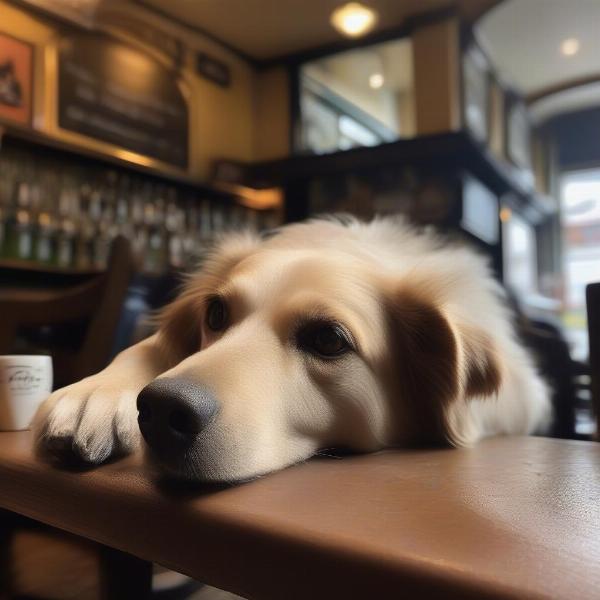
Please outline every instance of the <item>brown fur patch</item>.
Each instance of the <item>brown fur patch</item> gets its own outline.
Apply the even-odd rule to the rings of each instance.
[[[406,291],[396,294],[390,309],[392,353],[397,380],[402,396],[402,401],[410,403],[420,441],[437,442],[445,440],[447,435],[445,412],[447,407],[457,396],[459,392],[458,361],[458,346],[453,332],[443,314],[433,305]]]
[[[430,301],[413,292],[404,290],[396,294],[390,312],[392,324],[392,354],[395,358],[396,378],[400,387],[403,401],[410,403],[419,441],[453,441],[453,436],[447,421],[448,408],[452,402],[471,397],[491,396],[498,392],[501,382],[501,373],[490,338],[485,334],[468,329],[461,331],[459,327],[454,331],[443,312]],[[461,387],[461,376],[465,378]]]

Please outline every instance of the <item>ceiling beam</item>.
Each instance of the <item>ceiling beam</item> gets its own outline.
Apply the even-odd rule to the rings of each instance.
[[[600,83],[600,73],[586,76],[567,80],[548,86],[530,94],[526,98],[526,103],[531,104],[543,98],[574,88],[596,83]]]

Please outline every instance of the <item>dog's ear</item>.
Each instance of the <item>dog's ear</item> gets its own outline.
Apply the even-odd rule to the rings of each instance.
[[[213,294],[218,287],[224,283],[232,269],[244,258],[256,249],[260,243],[260,239],[251,232],[228,234],[222,237],[209,252],[204,259],[200,270],[188,277],[179,296],[162,310],[157,317],[159,326],[159,341],[166,354],[178,362],[201,349],[201,321],[207,296]]]
[[[452,322],[449,312],[429,299],[427,295],[404,289],[394,292],[389,309],[394,377],[403,401],[409,404],[409,411],[414,417],[415,432],[418,439],[429,442],[448,442],[453,445],[463,445],[469,436],[461,428],[469,426],[456,417],[460,408],[469,398],[491,396],[497,392],[501,381],[500,368],[489,338],[484,332]]]

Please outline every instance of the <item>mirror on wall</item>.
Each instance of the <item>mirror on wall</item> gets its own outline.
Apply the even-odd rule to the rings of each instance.
[[[410,39],[405,38],[338,53],[306,63],[299,70],[300,107],[299,133],[296,145],[299,152],[320,154],[364,146],[372,146],[414,135],[414,96],[412,47]]]

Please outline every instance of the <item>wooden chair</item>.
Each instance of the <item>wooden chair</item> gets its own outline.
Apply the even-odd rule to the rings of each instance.
[[[62,387],[101,370],[109,361],[123,303],[133,269],[133,259],[129,243],[124,237],[117,237],[113,243],[107,269],[101,272],[69,273],[50,268],[31,268],[22,270],[10,265],[2,271],[3,286],[0,290],[0,354],[9,354],[24,350],[33,353],[43,351],[50,353],[53,358],[55,387]],[[48,528],[32,527],[38,537],[35,550],[39,558],[49,557],[58,542],[71,546],[69,553],[84,565],[86,552],[96,555],[101,586],[105,592],[104,596],[112,598],[127,597],[128,586],[117,580],[122,573],[123,554],[99,545],[92,545],[84,551],[72,540],[61,538],[61,534]],[[4,548],[0,555],[0,598],[11,586],[6,574],[24,568],[12,555],[15,539],[25,539],[32,526],[5,512],[0,518],[0,545]],[[142,561],[130,560],[127,568],[138,576],[132,578],[138,592],[142,588],[149,591],[151,572],[151,566],[145,562],[140,576],[136,565]],[[45,337],[41,334],[45,329],[50,332]],[[7,287],[5,280],[13,281]],[[59,565],[66,571],[67,565]]]
[[[74,285],[47,286],[52,277],[49,272],[44,279],[45,285],[9,287],[0,290],[0,354],[15,353],[21,336],[29,330],[39,334],[46,327],[55,333],[45,339],[42,348],[53,356],[56,386],[63,386],[99,371],[106,365],[110,357],[114,336],[133,267],[133,259],[129,243],[124,237],[117,237],[113,243],[107,270]],[[70,335],[77,332],[81,335]]]
[[[600,283],[589,284],[586,288],[586,299],[588,323],[589,343],[589,358],[591,382],[592,401],[596,419],[596,439],[600,439]]]

